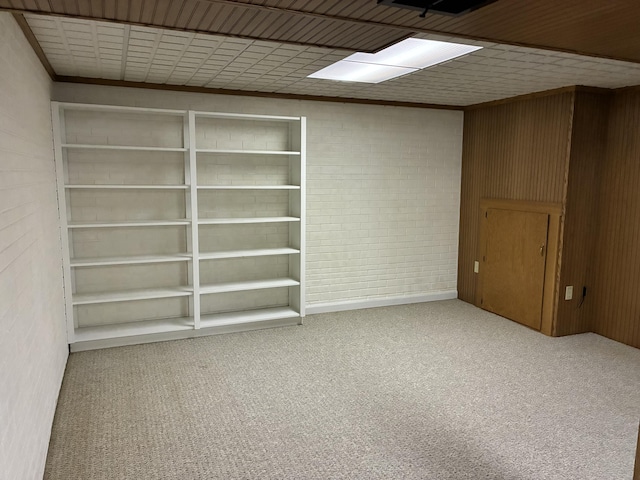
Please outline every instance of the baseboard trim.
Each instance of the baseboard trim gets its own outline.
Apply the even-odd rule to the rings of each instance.
[[[449,291],[441,291],[423,294],[398,296],[345,301],[341,302],[335,302],[312,304],[306,306],[306,315],[370,308],[408,304],[454,299],[458,298],[458,294],[457,290],[451,290]]]
[[[279,327],[300,324],[300,318],[282,319],[203,329],[132,336],[82,342],[78,342],[70,345],[70,351],[73,353],[82,351],[157,342],[162,341],[185,339],[204,336],[239,332],[258,329]],[[455,299],[459,296],[457,290],[452,290],[423,294],[386,297],[306,305],[306,315],[398,305]]]

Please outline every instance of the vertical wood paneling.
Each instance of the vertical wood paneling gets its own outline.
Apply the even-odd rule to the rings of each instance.
[[[562,203],[564,194],[564,179],[567,160],[567,144],[569,140],[571,111],[574,92],[565,92],[554,95],[520,100],[508,103],[469,110],[465,113],[463,151],[458,280],[459,299],[474,303],[477,276],[473,272],[473,263],[477,258],[479,226],[479,202],[482,197],[555,203]]]
[[[564,207],[557,304],[554,336],[593,331],[607,337],[640,348],[640,208],[640,92],[640,88],[610,94],[577,89],[575,93],[569,92],[472,109],[466,112],[464,129],[458,285],[459,297],[472,303],[475,297],[476,276],[473,272],[473,261],[477,260],[479,199],[483,197],[563,203]],[[574,286],[574,299],[564,301],[564,287]],[[583,287],[587,288],[586,298],[582,298]]]
[[[593,329],[590,321],[589,308],[594,296],[588,279],[595,252],[595,245],[597,226],[597,196],[600,168],[605,155],[610,94],[587,93],[576,91],[572,128],[570,158],[568,168],[561,269],[559,287],[561,294],[558,303],[557,318],[555,334],[560,335],[589,332]],[[564,288],[569,285],[574,287],[573,300],[564,300]],[[582,299],[583,287],[587,287],[588,296]]]
[[[618,341],[640,348],[640,135],[640,90],[630,90],[616,94],[612,102],[608,131],[605,162],[602,169],[598,216],[598,233],[596,246],[595,271],[592,281],[594,286],[588,297],[592,303],[593,327],[595,332]]]

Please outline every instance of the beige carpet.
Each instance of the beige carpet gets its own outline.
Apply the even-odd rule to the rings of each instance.
[[[640,412],[640,351],[592,334],[552,339],[457,300],[311,316],[303,327],[290,327],[80,353],[70,356],[54,425],[45,479],[120,479],[528,479],[631,480]]]

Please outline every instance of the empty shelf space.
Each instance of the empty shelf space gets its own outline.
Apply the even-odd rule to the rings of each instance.
[[[62,144],[61,147],[67,149],[84,149],[107,150],[117,150],[140,151],[176,152],[185,152],[188,150],[183,147],[163,147],[141,146],[112,145],[76,144]]]
[[[222,259],[233,258],[238,258],[260,256],[283,255],[299,254],[301,250],[290,248],[272,248],[268,249],[259,249],[237,250],[231,251],[209,252],[202,252],[199,257],[202,260]]]
[[[268,150],[255,150],[233,149],[196,149],[196,153],[204,153],[227,154],[242,154],[269,155],[300,155],[300,151],[290,151]]]
[[[191,220],[185,219],[181,219],[177,220],[140,220],[118,221],[106,221],[84,222],[72,222],[68,224],[68,228],[101,228],[124,227],[135,227],[158,226],[187,225],[191,224]]]
[[[193,259],[191,254],[183,253],[185,254],[161,255],[149,255],[131,256],[109,257],[99,257],[89,258],[71,259],[70,263],[71,267],[86,267],[135,264],[146,264],[187,261]]]
[[[228,218],[206,219],[200,219],[197,223],[204,225],[229,224],[241,224],[264,223],[294,222],[299,222],[301,218],[295,217],[256,217],[254,218]]]
[[[200,328],[206,328],[238,324],[273,320],[289,318],[296,318],[301,315],[294,310],[288,307],[277,307],[264,309],[239,312],[235,312],[216,314],[202,315],[200,323]]]
[[[133,190],[185,190],[190,187],[187,185],[127,185],[121,184],[117,185],[111,184],[107,185],[95,184],[69,184],[64,186],[67,189],[90,189]]]
[[[87,327],[81,327],[76,329],[74,334],[75,342],[79,342],[92,341],[131,336],[190,330],[194,328],[192,318],[187,317],[183,318],[175,318],[143,321]]]
[[[63,255],[68,340],[82,349],[212,334],[224,331],[299,323],[305,299],[305,261],[306,117],[177,110],[52,102],[55,165],[64,244],[69,246]]]
[[[72,305],[83,305],[103,303],[121,302],[125,301],[153,299],[174,297],[187,296],[192,295],[193,291],[192,287],[176,287],[174,288],[165,288],[145,289],[115,292],[94,293],[82,294],[74,294],[72,300]]]
[[[200,289],[201,294],[208,294],[233,292],[264,289],[297,286],[301,282],[290,278],[277,278],[279,279],[260,280],[254,281],[236,282],[222,283],[218,284],[202,285]]]
[[[239,185],[217,186],[200,185],[196,188],[206,190],[299,190],[301,186],[293,185]]]

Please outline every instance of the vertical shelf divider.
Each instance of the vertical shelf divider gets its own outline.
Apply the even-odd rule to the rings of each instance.
[[[67,339],[73,351],[165,339],[184,338],[229,331],[229,327],[252,329],[257,322],[301,323],[305,315],[306,141],[306,118],[65,103],[51,102],[58,206],[59,210]],[[233,184],[216,179],[208,190],[231,190],[243,200],[229,206],[205,195],[199,205],[198,160],[209,163],[211,155],[231,155],[230,169],[238,175]],[[172,117],[170,121],[162,120],[152,139],[144,138],[131,144],[128,124],[132,114],[143,114],[142,121],[153,116]],[[215,128],[230,132],[230,149],[202,149],[199,159],[196,139],[216,132]],[[139,221],[129,221],[130,204],[112,196],[123,188],[130,195],[140,195]],[[108,131],[107,141],[87,129],[113,126],[119,115],[125,115],[124,124]],[[199,225],[211,223],[214,235],[203,239],[208,251],[200,254]],[[143,229],[178,225],[183,230],[157,229],[160,237],[138,230],[125,234],[127,228]],[[160,265],[157,279],[143,270],[127,270],[133,265]],[[119,309],[119,302],[162,301],[177,298],[167,309],[159,303],[140,303]],[[199,263],[201,259],[221,259],[225,269],[208,272],[207,268],[218,266]],[[182,138],[165,147],[156,137],[165,131],[169,138],[177,137],[182,127]],[[200,220],[200,206],[208,214],[211,206],[217,208],[209,222]],[[203,163],[200,179],[206,187],[209,164]],[[164,218],[167,207],[179,219]],[[278,204],[276,217],[271,213],[274,198]],[[171,262],[185,262],[179,267],[165,267]],[[201,286],[201,267],[205,270],[205,284]],[[95,307],[91,305],[116,304],[111,307]],[[265,206],[252,207],[264,199]],[[108,151],[94,156],[93,150]],[[246,167],[255,163],[265,168]],[[188,299],[188,313],[182,299]],[[102,269],[115,267],[111,274]],[[200,295],[220,295],[204,299]],[[245,201],[252,209],[243,210]],[[259,137],[265,132],[273,137]],[[273,256],[286,256],[285,261]]]
[[[70,248],[68,222],[68,218],[69,212],[67,198],[68,193],[65,188],[66,178],[65,157],[66,153],[63,152],[62,147],[63,138],[66,137],[63,118],[61,118],[64,114],[64,108],[57,102],[52,102],[51,106],[52,110],[52,123],[54,146],[54,154],[56,175],[58,206],[60,225],[60,232],[62,248],[63,278],[63,282],[65,305],[65,313],[67,328],[67,341],[70,344],[75,342],[75,334],[76,322],[73,310],[72,298],[73,292],[71,267],[70,264]]]
[[[306,117],[301,117],[299,124],[299,135],[296,136],[296,142],[300,142],[296,147],[300,150],[299,161],[300,188],[299,195],[299,203],[298,203],[300,222],[299,226],[300,244],[299,267],[300,295],[299,302],[300,324],[302,324],[305,314],[305,310],[306,300],[305,296],[306,288],[306,210],[306,146],[307,142],[306,137]]]
[[[191,220],[190,231],[192,262],[191,272],[193,289],[192,306],[193,304],[192,313],[194,321],[194,329],[200,329],[200,272],[199,257],[198,200],[197,177],[196,131],[195,112],[190,109],[185,117],[184,136],[185,147],[187,148],[186,156],[188,156],[188,160],[185,171],[185,182],[190,186],[189,191],[189,210],[188,214]]]
[[[194,110],[189,110],[185,116],[184,133],[184,140],[187,150],[186,154],[187,158],[185,174],[185,183],[189,184],[188,196],[188,210],[187,214],[191,221],[189,232],[190,247],[192,256],[191,265],[191,280],[193,288],[192,309],[191,313],[193,316],[193,329],[200,330],[200,252],[198,226],[198,173],[196,165],[196,118]]]
[[[305,210],[306,188],[306,142],[305,138],[306,132],[306,118],[302,117],[296,122],[289,125],[289,142],[292,149],[301,152],[295,156],[289,156],[289,170],[290,182],[300,186],[299,190],[291,191],[289,195],[289,214],[300,218],[296,225],[289,225],[289,245],[300,250],[300,255],[290,259],[289,274],[300,282],[299,286],[290,289],[289,296],[289,303],[300,315],[299,324],[302,325],[305,314],[305,243],[306,221]]]

